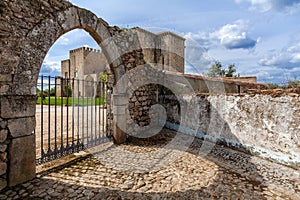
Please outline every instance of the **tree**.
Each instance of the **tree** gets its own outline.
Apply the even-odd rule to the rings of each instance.
[[[233,77],[235,72],[236,72],[235,65],[236,64],[230,64],[227,68],[229,69],[225,71],[225,77]]]
[[[300,80],[298,80],[294,79],[296,80],[288,81],[287,87],[290,88],[300,88]]]
[[[41,91],[39,88],[36,88],[36,94],[39,98],[40,97]]]
[[[107,82],[107,72],[100,72],[99,75],[100,82]]]
[[[222,68],[222,64],[218,61],[216,61],[211,67],[209,71],[203,75],[205,75],[211,77],[232,77],[236,76],[234,75],[236,71],[235,66],[235,64],[232,64],[228,65],[227,69],[226,70]]]
[[[216,61],[211,67],[209,71],[206,73],[205,74],[206,76],[213,77],[224,77],[225,73],[225,71],[226,70],[222,69],[222,64],[218,61]]]
[[[55,96],[56,92],[55,93],[55,88],[51,88],[50,91],[50,96]]]

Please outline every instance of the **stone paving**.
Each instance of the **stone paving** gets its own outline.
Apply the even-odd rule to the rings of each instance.
[[[300,199],[300,171],[296,170],[219,146],[214,146],[208,155],[202,155],[199,150],[203,141],[165,129],[161,133],[149,139],[138,139],[130,137],[127,144],[118,146],[111,144],[107,145],[102,151],[91,155],[74,163],[55,170],[49,171],[44,174],[39,174],[33,181],[2,191],[0,195],[0,199],[261,199]],[[175,138],[185,141],[192,141],[192,144],[187,143],[179,146]]]

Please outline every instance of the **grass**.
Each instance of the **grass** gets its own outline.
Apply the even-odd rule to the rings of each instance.
[[[77,106],[84,106],[99,105],[103,105],[103,103],[105,100],[105,98],[101,97],[102,98],[97,97],[99,98],[75,98],[59,97],[56,98],[56,103],[55,101],[55,97],[50,97],[50,104],[52,106],[56,104],[57,106],[66,105],[68,101],[68,106],[72,106],[74,101],[74,105]],[[49,98],[47,97],[44,98],[43,103],[45,105],[48,105],[49,103]],[[41,97],[38,97],[36,104],[40,105],[42,101]]]

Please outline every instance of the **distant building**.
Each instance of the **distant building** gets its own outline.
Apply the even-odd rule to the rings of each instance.
[[[79,96],[92,97],[98,95],[99,87],[94,82],[99,82],[99,73],[104,72],[109,65],[105,56],[102,51],[86,47],[82,47],[69,51],[69,59],[61,61],[61,75],[63,82],[58,81],[57,96],[65,96],[66,86],[71,88],[74,96]],[[141,47],[143,51],[145,62],[151,64],[159,64],[159,68],[163,70],[184,73],[184,69],[185,39],[171,32],[164,32],[156,34],[153,33],[140,28],[132,28],[131,30],[136,32],[138,36]],[[74,85],[65,81],[68,79],[74,79],[83,80],[86,82],[80,81],[75,81]],[[61,89],[63,86],[63,92]]]
[[[138,35],[139,41],[143,50],[144,58],[147,63],[157,63],[161,65],[161,69],[164,70],[177,72],[184,73],[184,68],[185,46],[185,38],[171,32],[163,32],[155,34],[146,30],[137,27],[132,29],[136,31]]]
[[[104,54],[99,50],[94,49],[86,47],[82,47],[77,49],[71,50],[69,52],[69,59],[61,61],[61,75],[64,80],[63,87],[69,86],[72,90],[74,96],[81,96],[92,97],[96,95],[99,89],[96,84],[99,80],[99,74],[105,71],[108,64],[107,60]],[[67,95],[61,91],[61,84],[58,84],[57,91],[57,95],[60,96],[63,94],[63,96]],[[81,81],[75,81],[73,88],[71,81],[73,78]],[[67,79],[71,79],[68,84],[66,81]]]

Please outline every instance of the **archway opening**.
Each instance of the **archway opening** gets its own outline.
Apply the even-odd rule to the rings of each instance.
[[[108,69],[109,65],[106,57],[97,43],[85,30],[79,29],[75,29],[61,36],[52,46],[47,53],[42,65],[37,83],[36,121],[36,127],[35,131],[36,139],[36,162],[38,165],[79,151],[108,141],[111,134],[109,127],[112,122],[105,116],[112,111],[107,111],[107,89],[106,82],[107,78],[103,79],[103,74]]]

